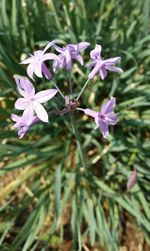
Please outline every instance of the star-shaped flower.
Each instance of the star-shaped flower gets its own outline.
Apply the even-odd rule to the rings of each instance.
[[[47,67],[45,63],[43,63],[47,60],[54,60],[54,59],[59,61],[59,60],[58,56],[53,53],[45,53],[53,44],[54,46],[55,40],[47,44],[44,50],[41,50],[35,51],[33,55],[30,54],[30,57],[21,62],[21,64],[28,64],[27,71],[28,76],[32,79],[33,79],[33,73],[35,73],[35,75],[41,78],[42,78],[42,73],[44,74],[47,79],[51,79],[52,76]]]
[[[102,59],[101,54],[102,47],[100,45],[96,45],[94,50],[91,51],[90,56],[92,60],[92,62],[86,66],[89,67],[93,67],[93,69],[89,75],[89,79],[95,78],[94,77],[98,72],[100,76],[102,80],[103,80],[107,77],[108,71],[114,72],[118,72],[120,73],[124,71],[120,68],[115,66],[116,64],[120,62],[121,58],[120,57],[116,57],[108,59]]]
[[[66,47],[61,48],[56,45],[52,46],[54,47],[56,51],[60,53],[58,56],[59,58],[59,62],[57,59],[53,61],[53,70],[55,71],[59,68],[63,68],[69,70],[67,71],[71,71],[72,67],[72,60],[77,60],[82,66],[83,64],[83,59],[81,55],[80,54],[81,51],[87,48],[90,44],[86,42],[81,42],[77,44],[70,44],[66,45]]]
[[[50,89],[42,91],[39,92],[35,94],[35,89],[33,85],[29,80],[28,78],[24,77],[20,77],[15,75],[14,77],[16,81],[18,89],[23,98],[18,98],[16,102],[15,103],[15,108],[19,110],[24,110],[23,115],[24,120],[26,121],[26,126],[30,125],[33,119],[35,113],[40,120],[44,122],[48,122],[48,114],[45,109],[41,104],[42,103],[46,102],[54,97],[58,91],[55,89]]]
[[[96,128],[98,127],[100,128],[104,138],[107,138],[109,134],[108,126],[110,125],[114,125],[116,124],[118,120],[117,116],[114,112],[114,109],[116,105],[116,99],[113,97],[111,97],[111,99],[105,102],[102,106],[100,111],[98,112],[94,111],[90,109],[81,109],[79,110],[83,110],[85,114],[90,116],[94,118],[95,119],[96,127]]]

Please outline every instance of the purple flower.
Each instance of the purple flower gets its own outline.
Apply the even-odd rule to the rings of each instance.
[[[20,139],[23,138],[27,131],[29,130],[30,126],[40,121],[38,117],[36,116],[33,117],[31,121],[31,124],[27,125],[26,126],[26,122],[25,118],[19,116],[15,114],[11,114],[11,119],[15,122],[17,122],[12,126],[17,129],[18,129],[18,135]]]
[[[53,53],[44,53],[50,48],[53,44],[54,46],[55,40],[47,44],[44,50],[39,50],[34,52],[34,55],[31,55],[30,53],[30,57],[20,63],[23,64],[29,64],[27,68],[27,73],[30,78],[34,80],[33,77],[33,73],[35,73],[35,75],[41,78],[42,78],[42,73],[44,74],[47,79],[51,79],[52,76],[47,67],[44,61],[49,60],[57,60],[55,59],[59,60],[58,56]]]
[[[57,91],[56,89],[50,89],[42,91],[39,92],[35,94],[35,89],[32,83],[25,77],[20,77],[15,75],[14,77],[16,81],[18,89],[23,98],[18,98],[16,102],[15,103],[15,108],[19,110],[24,110],[23,115],[23,117],[26,122],[25,124],[28,126],[29,125],[30,125],[33,120],[34,116],[34,114],[35,112],[37,116],[41,121],[45,122],[48,122],[48,114],[45,109],[41,104],[42,103],[46,102],[51,99],[56,95]]]
[[[90,56],[92,60],[92,62],[86,66],[89,67],[93,67],[93,69],[89,75],[89,79],[95,78],[94,77],[98,72],[102,80],[104,80],[106,77],[108,73],[108,71],[117,72],[119,72],[120,73],[124,71],[120,68],[115,66],[115,64],[119,63],[121,59],[120,57],[116,57],[108,59],[105,60],[101,58],[101,53],[102,47],[100,45],[96,45],[94,51],[93,49],[90,53]]]
[[[83,109],[83,110],[85,114],[90,116],[94,118],[95,120],[96,126],[97,124],[96,128],[98,127],[100,128],[104,138],[107,138],[109,134],[108,126],[110,125],[114,125],[116,124],[118,120],[117,116],[114,112],[114,109],[116,105],[116,99],[113,97],[111,97],[111,99],[105,102],[102,106],[100,111],[98,112],[96,112],[90,109]]]
[[[58,55],[59,59],[60,60],[55,59],[53,62],[53,70],[55,71],[59,68],[63,68],[69,70],[67,71],[71,71],[72,67],[72,60],[77,60],[82,66],[83,64],[83,59],[81,55],[80,54],[81,51],[87,48],[90,44],[86,42],[81,42],[77,44],[69,44],[65,47],[61,48],[56,45],[53,46],[57,52],[61,53]]]

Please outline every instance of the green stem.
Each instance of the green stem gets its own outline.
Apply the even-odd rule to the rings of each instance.
[[[69,86],[71,98],[72,99],[73,90],[72,89],[72,85],[71,76],[71,72],[69,72]]]
[[[91,79],[87,79],[87,80],[80,92],[76,99],[76,101],[78,101],[83,92],[90,80]]]
[[[51,81],[54,86],[58,91],[64,100],[65,98],[63,94],[55,82],[51,79],[50,81]]]
[[[79,133],[77,128],[76,128],[74,116],[74,112],[70,112],[69,115],[70,113],[70,117],[72,129],[75,136],[77,145],[79,152],[79,153],[83,167],[84,167],[85,169],[86,165],[83,154],[82,148],[81,146]]]

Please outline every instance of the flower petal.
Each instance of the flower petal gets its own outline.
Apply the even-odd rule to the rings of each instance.
[[[109,134],[108,125],[106,122],[100,119],[98,120],[99,126],[100,128],[104,138],[107,138]]]
[[[59,67],[62,68],[66,68],[67,64],[66,63],[66,59],[64,55],[60,55],[60,62]]]
[[[15,108],[19,110],[25,110],[29,104],[28,100],[24,98],[18,98],[15,103]]]
[[[22,120],[23,124],[28,126],[31,125],[32,122],[34,117],[34,112],[33,105],[31,104],[28,106],[27,107],[24,111],[23,113]]]
[[[100,76],[103,81],[106,77],[108,73],[107,72],[105,68],[103,66],[99,71]]]
[[[95,49],[90,52],[90,55],[91,59],[99,59],[100,61],[101,57],[101,52],[102,48],[101,45],[96,44]]]
[[[54,97],[58,91],[57,89],[50,89],[48,90],[41,91],[37,93],[36,92],[35,98],[38,103],[41,103],[46,102]]]
[[[55,45],[53,46],[56,51],[60,53],[64,53],[65,49],[66,48],[57,47],[59,46]]]
[[[51,47],[56,43],[56,40],[52,40],[54,41],[49,42],[46,46],[43,51],[43,54]]]
[[[93,67],[97,64],[96,61],[92,61],[94,62],[91,62],[85,65],[88,69],[89,68]]]
[[[42,56],[42,61],[50,60],[54,60],[55,59],[59,60],[59,57],[53,53],[47,53]]]
[[[17,122],[22,118],[20,117],[19,116],[15,114],[11,114],[11,119],[15,122]]]
[[[111,99],[106,101],[102,106],[101,109],[101,113],[105,114],[112,113],[116,105],[116,98],[115,97],[111,97]]]
[[[27,132],[29,130],[29,126],[25,126],[21,127],[18,131],[18,135],[20,139],[24,137],[24,136]]]
[[[42,71],[46,78],[49,80],[52,78],[52,75],[45,64],[46,63],[42,63]]]
[[[32,67],[33,65],[33,70],[36,75],[40,78],[42,78],[42,60],[40,60],[38,61],[36,60],[34,61]]]
[[[77,44],[79,52],[86,49],[90,44],[91,43],[85,42],[81,42]]]
[[[104,63],[108,65],[116,64],[120,62],[121,58],[122,57],[115,57],[113,58],[112,58],[104,60]]]
[[[29,80],[28,78],[16,75],[14,75],[15,80],[17,84],[18,89],[21,95],[26,98],[26,97],[30,97],[34,95],[35,93],[35,89],[33,85]]]
[[[84,109],[84,112],[85,114],[94,118],[98,116],[98,112],[96,112],[92,110],[87,108],[88,109]]]
[[[78,44],[67,44],[66,49],[68,49],[72,55],[72,53],[75,53],[77,54],[79,52],[78,49]]]
[[[17,122],[12,126],[15,128],[20,128],[22,125],[22,118],[15,114],[11,114],[11,119],[15,122]]]
[[[109,115],[108,113],[106,117],[105,115],[105,120],[108,124],[109,125],[116,125],[116,124],[118,120],[118,116],[114,113],[110,113]]]
[[[20,62],[20,64],[29,64],[33,61],[34,57],[32,56]]]
[[[67,49],[65,52],[66,65],[66,69],[69,71],[70,71],[72,67],[72,63],[70,51]]]
[[[108,65],[107,64],[106,69],[113,72],[117,72],[122,73],[124,71],[120,68],[115,66]]]
[[[33,68],[33,64],[29,64],[27,68],[27,73],[29,77],[33,80],[34,80],[33,77],[33,70],[34,72]]]
[[[76,60],[82,65],[83,65],[83,59],[81,55],[72,55],[72,58]]]
[[[43,106],[39,103],[35,101],[34,100],[33,107],[34,105],[34,109],[39,119],[44,122],[48,122],[48,114]]]
[[[54,72],[59,68],[60,64],[60,62],[58,60],[54,60],[53,63],[53,70]]]
[[[97,73],[98,72],[99,72],[102,66],[102,62],[100,61],[99,61],[91,72],[88,77],[90,78],[88,79],[90,79],[94,78]]]
[[[35,95],[35,89],[33,85],[29,80],[28,78],[24,78],[23,82],[23,86],[22,84],[24,91],[25,89],[25,95],[27,95],[27,97],[31,97]]]

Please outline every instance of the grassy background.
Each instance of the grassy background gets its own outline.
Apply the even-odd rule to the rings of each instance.
[[[0,140],[0,230],[0,250],[18,251],[49,250],[50,246],[68,241],[73,245],[74,250],[82,250],[82,247],[98,245],[109,251],[119,250],[121,239],[125,237],[124,231],[127,214],[142,232],[142,238],[148,242],[148,235],[150,231],[149,191],[150,171],[150,82],[150,21],[149,17],[150,9],[149,0],[135,0],[131,1],[109,0],[85,1],[87,0],[41,1],[0,0]],[[76,112],[76,125],[79,131],[84,152],[84,157],[87,165],[86,169],[82,167],[73,133],[70,127],[69,116],[52,117],[49,125],[41,124],[35,125],[21,141],[17,137],[16,132],[12,130],[12,123],[10,119],[10,114],[13,110],[14,102],[17,97],[16,87],[13,78],[13,74],[26,74],[25,67],[19,65],[21,58],[56,38],[68,43],[77,43],[81,41],[87,41],[91,43],[91,49],[98,43],[102,44],[104,57],[119,56],[123,57],[121,65],[125,72],[120,76],[112,73],[104,82],[98,78],[90,83],[82,98],[81,106],[98,109],[103,99],[113,95],[117,98],[117,110],[120,120],[118,124],[112,131],[108,141],[104,141],[98,130],[93,130],[94,123],[90,120]],[[73,70],[74,93],[78,93],[86,80],[87,72],[85,68],[75,64]],[[138,171],[138,183],[129,195],[126,191],[126,183],[131,171],[135,167]],[[67,74],[62,70],[54,79],[64,91],[68,91]],[[51,84],[37,79],[37,89],[47,88]],[[46,108],[50,109],[58,104],[55,101]],[[88,60],[88,49],[84,61]]]

